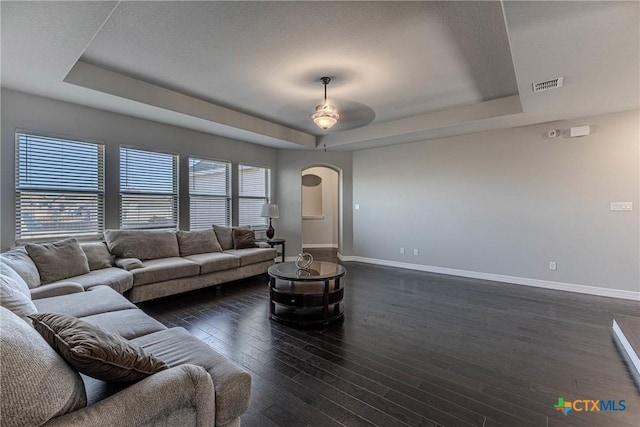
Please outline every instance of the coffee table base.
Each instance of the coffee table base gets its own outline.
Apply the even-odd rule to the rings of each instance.
[[[322,308],[304,309],[299,309],[295,308],[278,306],[272,307],[272,312],[270,315],[270,319],[289,326],[300,327],[313,327],[324,326],[344,320],[344,308],[342,304],[335,304],[335,306],[329,308],[329,315],[326,319]]]
[[[343,318],[344,307],[343,303],[344,291],[341,279],[346,273],[345,268],[339,264],[315,261],[306,269],[301,269],[291,262],[276,264],[267,269],[270,277],[269,288],[270,318],[287,325],[303,327],[328,325]]]

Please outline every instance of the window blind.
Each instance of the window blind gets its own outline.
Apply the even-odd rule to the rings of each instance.
[[[68,236],[83,237],[96,237],[101,234],[104,228],[104,146],[100,144],[17,132],[16,140],[16,240],[44,240]]]
[[[231,164],[227,162],[191,157],[189,157],[189,188],[190,210],[190,230],[209,229],[214,225],[231,226]]]
[[[269,169],[265,168],[241,164],[239,167],[239,218],[238,225],[248,225],[256,227],[263,227],[267,225],[268,219],[260,216],[263,205],[268,203],[269,199]]]
[[[177,228],[178,218],[178,156],[173,154],[150,151],[126,147],[120,147],[120,227],[124,229],[132,229]]]

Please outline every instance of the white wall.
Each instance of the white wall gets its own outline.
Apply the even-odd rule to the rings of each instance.
[[[276,169],[276,149],[261,146],[113,113],[4,89],[1,93],[1,126],[0,200],[1,250],[14,246],[15,234],[15,170],[14,166],[15,146],[15,129],[21,129],[49,133],[82,139],[99,140],[105,142],[106,162],[105,224],[107,228],[119,228],[119,145],[128,145],[178,153],[180,157],[180,203],[179,220],[181,229],[188,229],[188,156],[195,155],[231,161],[235,170],[239,162]],[[271,188],[276,189],[274,177]]]
[[[302,175],[312,174],[321,178],[322,182],[320,186],[321,194],[320,212],[321,218],[306,219],[303,214],[302,228],[302,243],[303,247],[327,247],[338,248],[338,212],[339,208],[338,199],[338,173],[334,170],[324,167],[314,167],[304,170]],[[303,213],[306,201],[305,196],[305,187],[303,185],[302,192]]]
[[[549,283],[561,283],[640,292],[639,162],[640,124],[638,111],[621,113],[447,138],[353,152],[353,204],[360,204],[360,210],[354,210],[353,246],[356,257],[408,264],[424,270],[476,273],[535,279]],[[592,124],[592,135],[580,138],[546,138],[547,130]],[[630,201],[634,203],[634,212],[610,212],[610,201]],[[557,261],[557,271],[549,270],[549,261]],[[419,249],[419,256],[413,256],[413,248]],[[406,248],[405,255],[400,255],[400,247]]]

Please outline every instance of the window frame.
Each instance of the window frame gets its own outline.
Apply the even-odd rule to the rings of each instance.
[[[118,162],[119,168],[118,181],[119,179],[119,228],[125,230],[175,230],[179,229],[180,193],[180,182],[179,178],[180,170],[180,158],[179,153],[136,146],[126,145],[120,145]],[[172,178],[173,192],[123,191],[123,184],[122,180],[123,176],[122,164],[123,160],[123,150],[128,150],[171,156],[172,158]],[[123,202],[127,195],[136,195],[151,198],[155,196],[160,197],[172,197],[172,203],[171,224],[162,224],[158,226],[154,226],[150,224],[138,226],[126,226],[123,222],[124,211],[123,208]]]
[[[271,168],[267,166],[249,163],[240,163],[239,161],[237,171],[238,169],[238,210],[237,214],[239,226],[249,226],[253,229],[258,230],[263,230],[268,227],[269,219],[267,218],[263,218],[263,222],[258,224],[248,224],[242,223],[241,214],[241,200],[262,200],[264,205],[271,203]],[[241,190],[242,180],[241,173],[242,167],[265,169],[265,196],[243,196]]]
[[[226,213],[225,224],[215,224],[227,227],[232,226],[233,210],[233,166],[231,161],[192,154],[187,157],[188,173],[189,207],[189,230],[195,230],[210,229],[214,224],[212,221],[206,228],[193,228],[193,210],[192,197],[199,197],[215,199],[224,199]],[[220,195],[197,193],[192,193],[192,176],[191,163],[192,159],[208,162],[213,162],[223,164],[225,167],[226,181],[226,195]]]
[[[65,135],[51,132],[41,132],[18,128],[15,130],[14,175],[15,179],[14,184],[14,218],[15,222],[14,229],[15,234],[14,239],[17,244],[32,242],[44,242],[73,237],[82,240],[92,240],[102,238],[102,234],[105,228],[105,201],[106,191],[105,170],[106,148],[104,141],[88,138]],[[65,188],[52,186],[39,188],[35,186],[22,185],[22,178],[23,166],[21,162],[21,137],[46,139],[63,143],[81,144],[96,147],[96,167],[95,171],[96,183],[96,188],[93,190],[85,188]],[[42,233],[32,233],[25,235],[23,228],[24,221],[23,194],[39,195],[45,197],[61,197],[65,195],[95,195],[95,219],[96,229],[88,231],[77,231],[61,229],[55,229],[47,235]],[[61,221],[52,221],[51,224],[59,224]],[[29,171],[24,171],[27,175]]]

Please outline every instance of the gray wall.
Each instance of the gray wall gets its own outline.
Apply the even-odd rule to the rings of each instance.
[[[119,228],[119,148],[121,144],[179,153],[180,157],[180,229],[188,229],[188,156],[194,155],[232,161],[235,169],[239,162],[272,168],[272,197],[277,200],[275,180],[276,149],[219,137],[140,119],[3,89],[1,93],[1,130],[0,198],[1,250],[14,246],[15,235],[14,168],[15,144],[15,129],[22,129],[50,133],[74,138],[98,140],[105,142],[106,158],[106,172],[105,219],[107,228]]]
[[[313,166],[326,166],[338,170],[341,197],[339,213],[339,252],[343,255],[352,255],[353,218],[351,209],[352,203],[352,152],[328,151],[278,150],[277,157],[276,180],[280,218],[274,221],[277,237],[286,238],[286,256],[295,257],[302,249],[302,220],[301,179],[303,170]]]
[[[118,148],[122,144],[180,153],[180,227],[188,228],[187,158],[191,154],[264,166],[272,168],[272,200],[280,205],[280,218],[275,220],[276,236],[287,239],[287,256],[291,257],[302,251],[301,172],[312,166],[328,166],[340,171],[340,227],[339,250],[342,255],[468,271],[634,291],[640,290],[640,172],[640,119],[637,111],[474,134],[354,152],[293,150],[278,150],[8,90],[2,90],[0,188],[0,242],[2,251],[14,245],[14,168],[15,132],[17,128],[106,142],[106,227],[118,228]],[[592,124],[592,135],[581,138],[546,138],[547,130]],[[608,205],[615,201],[634,202],[633,212],[611,212]],[[557,272],[548,269],[550,260],[558,263]],[[414,247],[420,250],[418,257],[412,254]],[[407,249],[404,255],[399,254],[399,247]]]
[[[319,189],[321,202],[319,207],[322,218],[318,218],[308,219],[303,216],[302,225],[302,241],[303,247],[338,247],[339,235],[339,196],[338,192],[339,176],[337,171],[324,167],[313,167],[302,172],[303,176],[308,174],[312,174],[320,177],[322,181]],[[307,199],[305,196],[305,188],[303,185],[302,190],[302,198],[303,214]]]
[[[353,249],[356,256],[429,266],[633,291],[640,290],[639,269],[639,166],[640,124],[638,111],[487,132],[354,152],[353,157],[353,203],[361,205],[359,210],[354,210]],[[592,135],[580,138],[546,138],[547,130],[592,124]],[[634,203],[634,212],[610,212],[610,201],[630,201]],[[549,261],[557,262],[557,272],[549,269]],[[419,256],[413,256],[413,248],[419,249]],[[400,254],[400,247],[406,247],[405,255]]]

